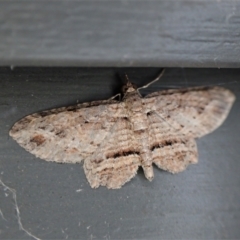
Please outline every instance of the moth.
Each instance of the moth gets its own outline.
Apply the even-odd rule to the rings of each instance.
[[[173,89],[154,92],[142,98],[138,90],[146,87],[161,78],[163,71],[157,78],[145,86],[138,88],[128,80],[123,87],[123,100],[116,100],[115,96],[108,100],[88,102],[72,106],[59,108],[32,114],[27,116],[15,123],[10,132],[10,136],[29,152],[42,159],[59,163],[79,163],[84,161],[83,167],[88,181],[93,189],[101,186],[105,186],[110,189],[115,189],[119,188],[135,176],[139,167],[142,167],[146,178],[151,181],[154,177],[153,168],[153,163],[158,167],[171,173],[177,173],[185,170],[187,166],[198,162],[198,152],[195,140],[211,132],[220,126],[226,118],[236,98],[232,92],[224,88],[216,86],[212,87],[198,87],[182,89]]]

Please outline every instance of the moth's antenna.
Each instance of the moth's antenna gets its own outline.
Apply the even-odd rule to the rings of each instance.
[[[130,82],[130,81],[127,74],[126,73],[122,74],[118,73],[118,75],[125,85],[126,84]]]
[[[125,73],[124,72],[124,76],[126,80],[126,83],[130,82],[130,81],[127,74]]]
[[[163,75],[165,71],[165,69],[163,69],[157,77],[153,80],[147,84],[137,89],[137,90],[149,87],[149,86],[159,80]]]

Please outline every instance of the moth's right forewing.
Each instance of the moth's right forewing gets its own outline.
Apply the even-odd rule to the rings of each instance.
[[[195,88],[167,90],[153,93],[146,96],[144,100],[149,113],[151,111],[156,112],[159,116],[162,119],[172,126],[172,130],[177,134],[181,133],[192,138],[197,138],[209,133],[219,127],[227,117],[235,99],[234,93],[222,87],[198,87]]]
[[[110,104],[105,103],[101,105],[96,105],[89,103],[76,106],[54,109],[40,113],[30,115],[17,122],[10,131],[10,135],[25,149],[36,156],[45,160],[49,161],[74,163],[79,162],[95,152],[108,133],[111,127],[117,119],[117,118],[125,116],[121,103],[108,103]]]

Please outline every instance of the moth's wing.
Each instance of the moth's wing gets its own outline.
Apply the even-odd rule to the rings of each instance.
[[[160,168],[164,170],[168,171],[172,173],[177,173],[182,171],[186,169],[189,164],[197,163],[198,159],[198,155],[196,143],[194,139],[180,133],[176,133],[174,129],[163,119],[155,112],[148,115],[149,127],[149,137],[150,145],[152,153],[152,161]]]
[[[119,117],[125,117],[124,109],[121,103],[112,100],[110,101],[99,101],[81,104],[64,108],[60,108],[33,114],[26,117],[15,123],[10,131],[10,135],[25,149],[38,157],[48,161],[76,163],[86,158],[97,150],[102,142],[109,133],[110,130]]]
[[[229,90],[219,87],[212,87],[208,88],[202,87],[194,88],[179,90],[169,90],[153,93],[149,95],[143,100],[145,105],[145,110],[148,117],[149,123],[150,144],[153,156],[153,162],[159,167],[173,173],[183,171],[189,164],[197,162],[197,148],[194,138],[197,138],[211,132],[219,126],[220,126],[227,116],[235,99],[234,95]]]
[[[157,92],[147,95],[143,100],[146,106],[146,112],[156,112],[160,118],[170,125],[175,133],[180,133],[192,138],[198,138],[213,131],[221,125],[226,118],[230,110],[235,99],[234,93],[222,87],[195,87],[195,88],[168,90]]]
[[[133,138],[133,134],[131,128],[131,124],[127,118],[119,118],[117,122],[112,126],[109,133],[105,139],[103,140],[98,149],[94,154],[85,159],[84,164],[84,170],[88,180],[92,188],[96,188],[100,186],[105,186],[108,188],[116,189],[119,188],[135,176],[140,165],[140,158],[139,151],[140,147],[138,142]]]
[[[177,173],[182,171],[186,169],[189,164],[193,164],[197,163],[198,159],[198,155],[196,143],[194,139],[180,139],[176,138],[176,142],[174,142],[170,145],[157,147],[152,151],[153,162],[160,168],[166,171],[168,171],[172,173]]]

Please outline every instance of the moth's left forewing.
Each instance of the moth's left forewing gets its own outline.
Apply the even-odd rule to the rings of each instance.
[[[219,127],[225,120],[235,100],[235,97],[233,93],[227,89],[220,87],[197,87],[193,88],[166,90],[147,95],[143,100],[146,106],[146,111],[152,112],[156,112],[161,119],[168,123],[177,134],[181,133],[192,138],[197,138],[209,133]]]

